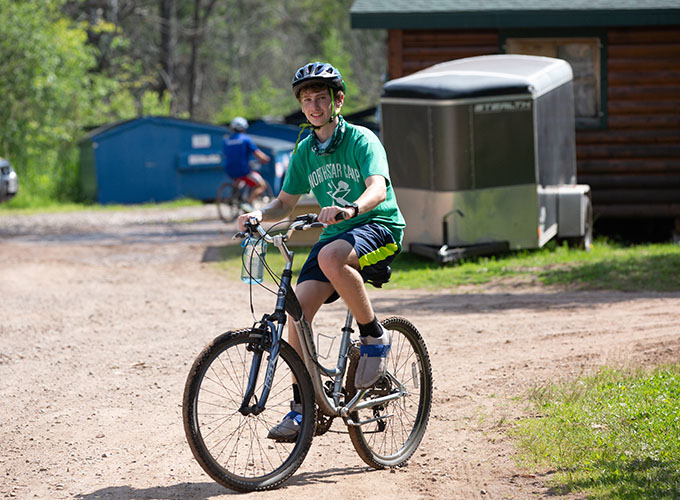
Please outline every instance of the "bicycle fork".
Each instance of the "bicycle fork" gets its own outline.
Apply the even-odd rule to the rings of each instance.
[[[257,415],[264,410],[270,393],[279,355],[282,336],[286,320],[286,307],[295,307],[297,302],[289,299],[288,290],[292,277],[292,273],[288,265],[284,270],[279,288],[275,312],[270,315],[265,315],[261,321],[259,328],[253,328],[261,334],[259,343],[254,343],[247,348],[253,352],[253,357],[249,374],[248,382],[242,403],[238,411],[245,416],[250,414]],[[262,391],[259,400],[255,394],[264,352],[266,352],[265,343],[268,338],[271,338],[271,347],[269,353]],[[254,396],[256,400],[251,406],[250,401]]]
[[[280,350],[280,342],[283,325],[279,324],[278,329],[270,319],[264,318],[259,329],[262,333],[261,340],[257,345],[251,345],[247,349],[253,351],[253,357],[249,374],[247,387],[245,393],[242,403],[238,411],[245,416],[250,414],[257,415],[264,410],[270,393]],[[267,364],[262,391],[259,398],[254,394],[258,379],[264,352],[265,354],[264,342],[267,337],[267,330],[271,333],[272,343]],[[254,395],[256,400],[254,405],[250,405],[250,402]]]

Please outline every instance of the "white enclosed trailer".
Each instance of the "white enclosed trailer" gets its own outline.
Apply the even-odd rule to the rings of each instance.
[[[557,236],[588,250],[592,234],[592,212],[589,186],[576,184],[575,139],[572,71],[569,64],[561,59],[516,55],[494,55],[462,59],[440,64],[385,84],[381,99],[381,134],[388,156],[392,181],[399,204],[407,223],[404,244],[405,249],[447,262],[468,255],[506,250],[539,248]]]

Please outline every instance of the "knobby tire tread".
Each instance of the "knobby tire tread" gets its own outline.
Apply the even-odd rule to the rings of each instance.
[[[287,459],[281,466],[267,474],[253,478],[247,478],[233,474],[217,463],[206,446],[201,436],[196,409],[198,402],[198,394],[203,378],[213,362],[224,350],[252,341],[251,328],[227,332],[214,339],[197,357],[191,369],[186,382],[183,399],[183,418],[186,437],[194,457],[208,475],[218,483],[230,489],[242,492],[248,492],[275,489],[288,479],[300,467],[308,452],[314,436],[316,418],[313,386],[308,373],[301,359],[289,344],[282,340],[279,358],[277,366],[284,362],[289,365],[297,380],[304,407],[312,410],[304,414],[300,432],[297,442]],[[264,354],[260,373],[264,373],[268,356]],[[264,441],[263,446],[270,445]],[[292,387],[290,393],[292,398]]]
[[[413,324],[404,318],[396,317],[391,317],[381,322],[384,327],[393,331],[393,349],[396,332],[401,333],[408,341],[418,358],[421,372],[421,380],[422,388],[416,420],[404,445],[395,453],[389,456],[383,456],[376,452],[369,443],[364,433],[364,427],[348,425],[348,432],[352,443],[360,458],[368,465],[377,469],[383,469],[389,467],[398,467],[406,463],[419,446],[427,427],[431,408],[433,383],[431,365],[426,346],[420,334]],[[355,393],[354,380],[358,358],[358,348],[354,354],[355,360],[350,365],[347,376],[347,385],[350,398]],[[350,415],[354,421],[358,418],[357,412]],[[386,419],[387,425],[390,426],[390,420]],[[395,404],[399,404],[401,400],[397,400]]]
[[[231,222],[236,219],[240,212],[240,204],[238,190],[234,183],[227,181],[220,185],[218,189],[216,200],[215,199],[219,217],[225,222]],[[228,196],[224,194],[228,192]]]

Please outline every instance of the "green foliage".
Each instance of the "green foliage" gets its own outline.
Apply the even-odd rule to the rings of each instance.
[[[680,496],[680,377],[680,364],[649,371],[623,371],[604,369],[594,376],[585,378],[574,383],[536,389],[531,396],[531,403],[538,416],[519,421],[515,431],[524,461],[532,466],[545,465],[558,468],[557,482],[561,491],[586,491],[590,498],[617,499],[676,499]]]
[[[18,173],[20,180],[20,194],[11,202],[16,206],[38,199],[65,199],[73,196],[73,155],[70,148],[81,132],[80,125],[89,113],[88,95],[93,82],[88,71],[94,64],[92,50],[86,46],[86,32],[60,16],[58,9],[62,2],[55,0],[43,2],[17,2],[10,0],[0,0],[0,52],[2,59],[0,78],[0,124],[0,147],[3,155],[10,159]]]
[[[0,123],[0,154],[11,161],[19,177],[20,188],[17,196],[6,205],[10,207],[47,206],[59,201],[76,201],[80,199],[78,184],[78,155],[75,145],[84,134],[83,127],[144,114],[169,114],[169,97],[145,91],[135,95],[133,89],[142,85],[137,81],[132,85],[125,79],[137,70],[124,61],[119,65],[123,70],[115,81],[96,71],[96,49],[89,44],[85,25],[75,23],[61,14],[62,0],[52,0],[44,2],[16,2],[12,0],[0,0],[0,60],[3,69],[0,73]],[[101,35],[113,35],[116,26],[102,22],[91,28]]]
[[[188,118],[190,68],[196,68],[195,120],[227,122],[237,114],[249,117],[282,116],[298,109],[290,88],[290,79],[296,67],[315,58],[326,59],[341,68],[349,86],[345,113],[376,103],[380,90],[379,71],[367,73],[358,70],[370,62],[371,67],[384,66],[384,35],[349,29],[349,9],[353,0],[284,0],[280,2],[223,0],[216,3],[177,2],[168,19],[159,17],[159,0],[136,0],[132,2],[84,2],[80,0],[54,0],[32,1],[0,0],[0,96],[0,155],[9,158],[19,174],[20,191],[7,207],[46,206],[58,201],[79,201],[77,142],[91,127],[144,115],[167,115]],[[162,24],[171,31],[166,53],[158,44]],[[195,65],[191,59],[191,42],[197,33],[199,43]],[[199,5],[200,31],[193,30],[194,7]],[[360,50],[363,57],[351,57]]]
[[[286,89],[276,85],[265,75],[261,79],[258,91],[246,94],[238,83],[232,87],[226,99],[226,103],[214,119],[219,123],[229,123],[235,116],[243,116],[247,118],[274,116],[282,115],[290,111],[285,98]],[[283,106],[282,102],[286,102]]]
[[[244,6],[238,3],[224,10],[224,25],[216,19],[214,29],[220,35],[205,46],[206,53],[216,52],[211,58],[220,68],[224,67],[229,75],[223,80],[224,95],[217,108],[219,112],[215,119],[223,124],[238,115],[252,117],[284,115],[299,109],[290,88],[290,81],[295,70],[303,64],[317,60],[328,61],[340,70],[347,83],[347,98],[342,111],[346,114],[377,104],[386,63],[384,56],[384,34],[351,29],[349,11],[352,0],[285,0],[279,3],[255,0],[247,5],[248,16],[242,11]],[[222,37],[230,42],[220,53],[216,48]],[[238,18],[244,19],[243,23],[230,22]],[[363,57],[355,57],[356,52],[361,52]],[[277,37],[269,36],[276,31]],[[364,71],[367,66],[371,71]]]

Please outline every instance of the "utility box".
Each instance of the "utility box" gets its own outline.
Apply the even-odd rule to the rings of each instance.
[[[557,236],[589,248],[592,231],[592,215],[589,186],[576,185],[575,137],[572,71],[567,61],[552,58],[516,55],[492,55],[450,61],[386,83],[381,98],[381,133],[390,164],[391,179],[406,222],[404,246],[414,252],[424,254],[445,262],[465,255],[509,249],[538,248]]]

